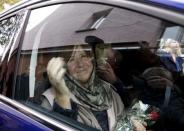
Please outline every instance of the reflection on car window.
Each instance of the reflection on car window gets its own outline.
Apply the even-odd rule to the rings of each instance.
[[[20,13],[19,13],[15,16],[13,16],[7,19],[1,21],[0,24],[0,45],[1,45],[0,47],[2,52],[0,52],[0,56],[2,57],[2,54],[5,49],[10,43],[10,41],[14,41],[12,39],[14,34],[15,34],[20,27],[20,25],[22,21],[23,15],[24,17],[24,12]]]
[[[59,116],[63,115],[94,128],[107,131],[111,130],[128,131],[134,130],[135,128],[140,129],[140,131],[148,129],[154,130],[159,129],[175,129],[179,127],[175,126],[180,123],[176,115],[178,112],[173,110],[173,104],[177,109],[177,101],[183,106],[182,99],[183,62],[179,65],[183,60],[182,56],[178,59],[178,55],[182,55],[180,47],[181,43],[181,39],[169,38],[170,34],[175,35],[180,30],[170,31],[171,25],[177,29],[182,29],[183,27],[154,18],[124,9],[116,8],[94,4],[66,4],[61,6],[55,5],[38,9],[32,10],[26,31],[21,52],[16,85],[16,93],[15,98],[24,103],[31,103],[43,110],[54,112]],[[94,30],[77,31],[97,12],[101,12],[112,9],[98,28]],[[171,61],[173,68],[169,68],[171,64],[165,58],[163,51],[167,50],[166,55],[170,49],[178,49],[178,53],[174,59],[179,62],[175,64]],[[51,14],[44,16],[40,16],[39,20],[35,21],[38,17],[35,15],[46,10],[53,9]],[[167,124],[172,121],[177,122],[171,126]],[[161,43],[163,39],[167,43],[173,44],[166,44]],[[163,119],[164,123],[160,123],[159,119]],[[174,113],[170,118],[168,113]]]
[[[24,12],[20,12],[15,15],[8,18],[4,19],[0,21],[0,56],[1,60],[0,65],[0,77],[1,85],[0,83],[1,93],[8,95],[11,94],[10,91],[12,88],[11,82],[13,78],[11,73],[14,72],[12,64],[9,65],[12,67],[7,66],[7,61],[9,61],[11,63],[15,64],[16,59],[16,55],[14,61],[11,61],[8,56],[10,52],[16,54],[12,50],[10,51],[10,48],[13,47],[17,36],[20,31],[20,26],[21,26],[24,14]],[[5,84],[5,78],[7,82]],[[9,90],[9,93],[7,93],[8,91],[6,90]],[[7,89],[8,88],[10,89]]]
[[[13,31],[15,24],[15,19],[16,21],[15,17],[10,17],[12,18],[4,20],[0,23],[1,27],[1,45],[7,44],[9,42],[7,41],[9,37],[10,37],[13,32]]]
[[[4,49],[8,44],[10,40],[10,39],[15,31],[16,19],[16,17],[12,17],[9,19],[7,19],[0,22],[0,44],[2,49]],[[2,53],[1,51],[1,55],[2,57]]]
[[[172,39],[168,39],[164,40],[166,41],[162,40],[163,44],[162,42],[162,46],[158,51],[159,55],[161,56],[161,60],[165,65],[168,69],[169,70],[173,72],[179,72],[183,73],[183,61],[181,47],[180,47],[181,45],[182,44],[177,41]]]

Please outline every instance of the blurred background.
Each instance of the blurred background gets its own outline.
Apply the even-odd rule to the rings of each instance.
[[[13,5],[22,0],[0,0],[0,12],[2,12],[2,11],[7,9],[11,7]]]

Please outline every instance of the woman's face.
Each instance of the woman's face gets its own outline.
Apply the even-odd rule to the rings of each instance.
[[[87,55],[85,51],[79,46],[78,46],[73,52],[67,64],[67,68],[70,75],[71,75],[77,80],[81,83],[84,84],[88,81],[91,75],[93,69],[93,65],[91,59],[91,57]]]
[[[170,43],[170,47],[172,51],[172,53],[175,53],[175,55],[180,47],[179,43],[175,42],[171,42],[173,43]]]

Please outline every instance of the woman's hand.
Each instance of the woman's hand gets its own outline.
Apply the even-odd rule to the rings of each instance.
[[[99,75],[103,80],[107,81],[112,84],[116,82],[117,80],[116,74],[115,74],[113,69],[109,63],[108,62],[104,62],[106,63],[100,64],[98,66],[97,71]]]
[[[57,103],[64,108],[69,108],[71,107],[70,98],[70,92],[68,88],[65,83],[65,80],[63,78],[66,71],[66,69],[64,67],[65,62],[64,62],[63,58],[59,57],[55,58],[55,57],[51,59],[48,63],[47,68],[47,72],[49,80],[52,85],[56,91],[56,98],[55,98]]]
[[[134,131],[146,131],[146,129],[143,124],[142,124],[138,121],[133,118],[131,118],[132,125],[134,126]]]

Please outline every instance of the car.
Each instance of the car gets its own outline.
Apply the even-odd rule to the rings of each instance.
[[[86,131],[107,130],[131,131],[135,125],[135,121],[144,129],[171,131],[184,129],[183,125],[184,123],[183,83],[184,77],[183,63],[184,31],[184,3],[180,1],[166,0],[104,0],[24,0],[4,11],[0,15],[0,55],[1,59],[0,66],[0,130],[61,130],[72,131],[79,130]],[[86,77],[89,73],[92,83],[87,83],[79,81],[74,87],[69,88],[69,93],[74,92],[74,97],[69,98],[76,106],[73,112],[67,109],[54,110],[54,105],[58,105],[57,93],[64,91],[67,96],[68,88],[56,88],[56,85],[63,84],[60,82],[64,79],[67,86],[66,79],[76,81]],[[98,83],[94,86],[101,87],[96,89],[89,84],[94,84],[92,80],[92,74],[106,85],[110,86],[109,92],[114,92],[118,97],[115,103],[120,99],[121,103],[114,107],[110,114],[108,110],[115,105],[111,104],[112,96],[107,99],[101,90],[102,85]],[[77,66],[82,68],[77,71],[78,75],[75,74],[75,67],[71,63],[77,62]],[[124,114],[118,114],[118,108],[128,111],[126,117]],[[62,72],[56,80],[54,77],[53,72],[57,73],[60,69]],[[80,116],[86,109],[92,111],[82,117]],[[83,72],[80,79],[80,71],[89,70],[91,69],[94,73]],[[118,115],[124,118],[122,123],[118,124],[119,119]],[[45,98],[50,105],[45,106],[43,102]],[[88,59],[89,55],[93,69],[89,64]],[[53,89],[55,93],[51,94],[47,93]],[[75,92],[79,86],[82,90]],[[83,91],[88,92],[88,95],[84,95]],[[75,118],[72,114],[78,115]],[[78,52],[83,52],[83,54],[78,54]],[[88,66],[83,64],[88,62]],[[53,63],[50,67],[48,63]],[[54,86],[54,82],[59,83]],[[80,108],[85,110],[80,112]],[[128,115],[133,116],[128,119]],[[54,58],[56,62],[53,65]],[[75,60],[76,56],[79,60]],[[160,119],[155,119],[159,116]]]

